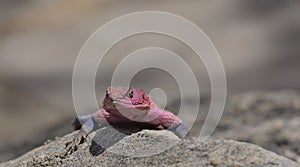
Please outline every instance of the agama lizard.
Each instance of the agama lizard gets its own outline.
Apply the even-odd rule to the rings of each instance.
[[[188,134],[188,129],[184,123],[177,116],[171,112],[159,108],[149,96],[142,90],[137,88],[131,87],[108,87],[104,98],[102,108],[94,113],[77,117],[73,122],[73,126],[75,130],[79,130],[78,134],[74,136],[74,139],[66,144],[67,153],[71,154],[76,150],[78,146],[88,135],[94,128],[94,124],[103,125],[107,123],[112,124],[129,123],[138,122],[142,122],[150,125],[159,126],[163,128],[163,129],[167,129],[175,133],[178,137],[192,139]]]

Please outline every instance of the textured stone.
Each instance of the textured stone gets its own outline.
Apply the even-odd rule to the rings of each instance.
[[[65,143],[70,140],[76,132],[57,139],[35,149],[14,160],[0,164],[0,166],[44,166],[48,165],[53,166],[130,166],[138,165],[137,166],[206,166],[284,166],[295,167],[300,165],[284,157],[252,144],[230,140],[218,140],[203,142],[183,140],[179,140],[173,133],[165,130],[145,130],[128,135],[122,134],[109,127],[95,131],[91,134],[87,141],[80,145],[77,151],[70,155],[65,155]],[[96,150],[102,150],[98,152],[92,152]]]

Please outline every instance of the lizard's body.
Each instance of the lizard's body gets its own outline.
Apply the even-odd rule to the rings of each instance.
[[[82,139],[86,138],[89,133],[94,129],[94,123],[99,125],[103,125],[107,123],[111,124],[115,124],[137,122],[142,122],[150,125],[157,126],[173,131],[177,136],[181,138],[188,137],[188,129],[178,117],[171,112],[159,108],[147,94],[143,90],[135,88],[129,87],[122,87],[116,88],[112,87],[108,87],[103,101],[103,107],[99,110],[94,113],[88,115],[80,116],[73,122],[74,129],[80,129],[79,133],[75,137],[73,141],[67,143],[67,150],[71,153],[76,150]]]

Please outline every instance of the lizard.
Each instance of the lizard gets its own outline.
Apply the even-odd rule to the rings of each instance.
[[[113,87],[111,86],[106,89],[106,92],[104,98],[102,102],[102,108],[95,112],[90,114],[79,116],[74,120],[72,124],[75,130],[79,130],[79,132],[74,136],[73,140],[66,143],[66,149],[68,154],[72,154],[78,147],[82,142],[93,130],[96,124],[100,125],[104,125],[107,123],[111,124],[132,123],[144,123],[155,126],[159,127],[162,129],[167,129],[175,133],[179,138],[192,140],[188,133],[189,131],[187,127],[180,118],[179,118],[173,113],[169,111],[159,108],[147,93],[141,89],[129,86],[125,87]]]

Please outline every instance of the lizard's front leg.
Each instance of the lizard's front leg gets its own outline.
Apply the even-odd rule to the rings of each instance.
[[[77,117],[73,122],[72,124],[75,130],[79,130],[79,132],[74,136],[73,140],[67,143],[66,142],[66,146],[67,154],[70,154],[77,150],[79,144],[87,137],[89,133],[93,131],[94,127],[94,123],[96,123],[99,125],[103,125],[107,123],[113,123],[111,124],[117,123],[126,122],[130,121],[128,119],[124,118],[117,117],[109,113],[104,109],[103,108],[92,114],[81,116]]]
[[[164,110],[163,110],[158,117],[154,120],[153,121],[154,124],[159,124],[163,126],[165,128],[173,132],[180,138],[185,138],[191,140],[193,140],[191,136],[189,134],[189,130],[188,128],[176,115],[171,112]]]
[[[92,114],[88,114],[90,115],[86,115],[80,116],[75,119],[72,124],[75,130],[79,130],[79,131],[74,137],[72,141],[66,143],[66,146],[67,154],[70,154],[77,150],[78,146],[88,135],[94,129],[94,125],[93,116]]]
[[[105,121],[113,116],[107,112],[106,111],[106,110],[102,108],[96,112],[92,113],[92,114],[80,116],[75,119],[72,124],[74,128],[74,130],[79,130],[79,131],[74,137],[72,141],[66,143],[66,147],[67,153],[65,154],[71,154],[75,151],[76,151],[79,145],[88,135],[88,134],[92,132],[94,128],[94,122],[98,124],[98,125],[102,125],[106,123],[108,121]]]

